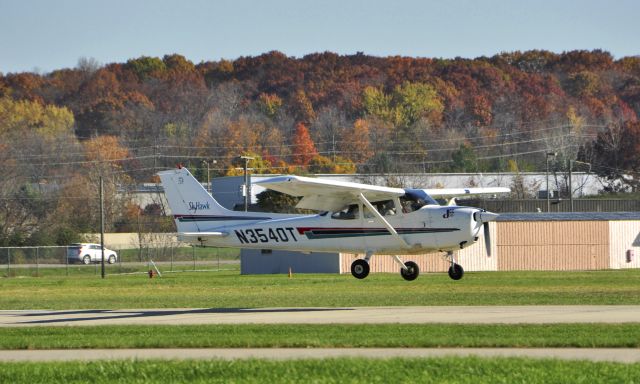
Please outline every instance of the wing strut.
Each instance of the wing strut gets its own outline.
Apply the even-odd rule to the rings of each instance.
[[[406,248],[410,248],[410,246],[397,232],[393,227],[378,211],[366,198],[361,192],[358,197],[359,199],[374,215],[386,228],[390,233],[402,246]],[[403,268],[406,268],[402,262]]]

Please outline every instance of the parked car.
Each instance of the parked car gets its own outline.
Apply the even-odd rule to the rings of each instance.
[[[100,244],[82,243],[77,243],[75,244],[71,244],[67,249],[67,258],[70,263],[77,262],[81,262],[84,264],[89,264],[93,262],[100,262],[102,257],[101,247]],[[105,261],[113,265],[117,260],[117,253],[114,251],[106,248],[104,249]]]

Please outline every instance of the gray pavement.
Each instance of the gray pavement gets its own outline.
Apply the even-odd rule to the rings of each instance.
[[[6,362],[31,361],[82,361],[136,359],[169,359],[173,360],[196,359],[222,359],[226,360],[254,358],[276,360],[337,358],[349,357],[380,358],[402,357],[407,358],[423,358],[452,356],[507,357],[548,358],[568,360],[606,361],[624,363],[640,363],[640,349],[602,349],[552,348],[548,349],[530,348],[416,348],[321,348],[315,349],[299,348],[219,349],[86,349],[64,350],[0,350],[0,361]]]
[[[259,308],[252,309],[216,308],[194,309],[190,308],[174,309],[74,310],[0,310],[0,327],[35,326],[108,325],[138,324],[142,325],[227,324],[333,324],[415,323],[532,324],[572,323],[617,323],[640,322],[640,306],[581,306],[442,306],[420,307],[356,307],[334,308]]]

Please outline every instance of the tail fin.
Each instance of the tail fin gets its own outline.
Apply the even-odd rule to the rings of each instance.
[[[276,217],[287,217],[291,215],[282,215],[267,213],[231,211],[221,206],[191,174],[186,168],[181,168],[157,173],[160,177],[164,192],[176,223],[177,231],[183,234],[191,235],[203,233],[213,236],[221,235],[220,228],[233,225],[260,221]]]
[[[191,174],[186,168],[180,168],[178,169],[164,171],[157,173],[160,177],[164,192],[173,215],[177,218],[183,216],[230,216],[233,212],[221,206]]]

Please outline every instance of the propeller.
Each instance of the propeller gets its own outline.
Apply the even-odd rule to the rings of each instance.
[[[484,236],[486,251],[488,256],[491,257],[491,247],[490,230],[488,221],[483,223],[484,231]]]
[[[484,211],[479,212],[479,221],[482,223],[484,232],[484,240],[487,254],[490,258],[492,254],[491,249],[491,244],[490,231],[489,222],[495,220],[499,215],[490,212]]]

